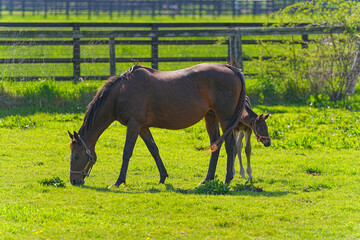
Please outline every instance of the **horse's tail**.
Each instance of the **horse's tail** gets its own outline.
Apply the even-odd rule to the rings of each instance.
[[[239,98],[233,117],[231,121],[228,125],[227,129],[224,134],[218,138],[211,146],[211,152],[213,152],[217,150],[221,145],[225,138],[226,138],[231,134],[233,130],[237,125],[240,120],[243,111],[245,106],[245,99],[246,95],[245,84],[245,78],[243,73],[237,68],[230,65],[225,65],[230,69],[240,78],[242,86]]]

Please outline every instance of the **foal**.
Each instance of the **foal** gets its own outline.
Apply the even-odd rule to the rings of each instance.
[[[253,177],[250,162],[251,148],[251,144],[250,139],[253,130],[258,141],[263,143],[264,146],[267,147],[271,145],[271,141],[268,133],[268,129],[267,125],[265,121],[269,116],[271,114],[262,115],[258,116],[252,109],[249,97],[246,95],[245,102],[245,106],[240,122],[234,130],[234,136],[236,144],[235,145],[235,153],[237,153],[239,161],[240,170],[239,172],[242,178],[245,178],[245,173],[242,162],[241,152],[243,147],[243,143],[242,141],[245,136],[245,151],[247,159],[247,169],[246,171],[248,175],[248,179],[251,181]],[[235,174],[235,169],[233,169],[233,170]]]

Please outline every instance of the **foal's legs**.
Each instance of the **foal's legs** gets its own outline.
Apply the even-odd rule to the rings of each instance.
[[[142,138],[151,154],[155,160],[157,166],[160,173],[160,179],[159,183],[164,183],[166,178],[168,175],[161,158],[160,157],[158,147],[157,147],[150,131],[149,128],[142,128],[140,132],[140,134],[141,138]]]
[[[242,163],[242,159],[241,154],[243,146],[243,142],[241,141],[243,141],[244,133],[245,132],[241,131],[240,130],[238,138],[236,139],[237,143],[238,144],[236,144],[238,148],[237,149],[236,148],[238,157],[239,165],[240,169],[239,172],[242,178],[245,178],[245,171]]]
[[[120,174],[115,184],[115,186],[119,186],[123,183],[125,184],[127,170],[128,168],[129,161],[132,155],[135,144],[141,128],[139,124],[135,121],[130,121],[127,127],[126,140],[123,153],[123,161]]]
[[[214,112],[210,112],[205,115],[206,128],[210,139],[210,145],[212,145],[220,136],[219,125],[217,117]],[[219,155],[221,146],[216,150],[217,151],[212,152],[207,175],[205,179],[202,183],[206,182],[207,181],[213,180],[215,177],[216,168]]]
[[[252,171],[250,163],[251,147],[251,140],[250,142],[251,136],[251,130],[247,130],[245,133],[245,143],[246,141],[245,151],[247,159],[247,169],[246,171],[248,175],[248,179],[251,180],[252,180],[253,176],[252,175]]]

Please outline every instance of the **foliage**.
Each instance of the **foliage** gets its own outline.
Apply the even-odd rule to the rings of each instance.
[[[234,191],[246,191],[259,192],[263,192],[263,189],[252,184],[252,179],[249,184],[249,182],[244,183],[246,184],[241,184],[237,183],[234,188]]]
[[[65,187],[65,185],[64,181],[57,176],[56,177],[48,178],[46,178],[40,181],[39,182],[40,185],[49,186],[61,187]]]
[[[9,116],[3,119],[0,119],[0,128],[10,128],[8,129],[19,128],[24,130],[32,127],[36,127],[36,122],[32,119],[29,117],[25,117],[18,115],[14,115],[16,116]]]
[[[75,107],[87,105],[95,94],[97,90],[103,83],[102,81],[88,81],[75,84],[71,82],[56,82],[52,79],[40,79],[42,80],[28,82],[0,81],[0,107],[5,108],[11,108],[19,106],[29,106],[47,108],[52,107],[75,106]]]
[[[263,85],[263,95],[267,96],[278,95],[287,101],[303,102],[311,96],[323,95],[331,101],[336,101],[344,99],[348,95],[353,95],[355,91],[355,86],[360,75],[360,38],[358,26],[360,26],[360,3],[356,1],[350,1],[344,0],[340,1],[334,0],[329,1],[320,0],[316,1],[311,1],[301,2],[288,7],[274,14],[282,21],[276,26],[283,27],[283,23],[291,23],[288,27],[292,27],[297,23],[306,22],[320,26],[342,26],[346,30],[341,34],[334,34],[312,35],[313,39],[309,40],[305,39],[301,39],[295,36],[283,37],[281,43],[268,43],[260,40],[259,43],[262,47],[262,56],[271,56],[272,60],[264,61],[260,58],[258,65],[262,69],[262,73],[261,81]],[[294,42],[302,42],[302,46],[295,45]]]
[[[216,179],[208,181],[203,184],[199,186],[194,189],[194,192],[198,194],[215,195],[223,195],[229,193],[230,190],[229,185],[222,182],[216,177],[214,178]]]

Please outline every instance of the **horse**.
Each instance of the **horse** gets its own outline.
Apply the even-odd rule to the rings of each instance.
[[[251,166],[250,162],[251,148],[250,136],[251,138],[252,131],[254,131],[257,141],[262,143],[265,147],[269,147],[271,144],[271,140],[268,133],[268,129],[267,125],[265,121],[271,114],[262,115],[264,114],[258,115],[253,111],[250,101],[250,97],[246,96],[245,101],[245,107],[243,111],[242,116],[238,124],[234,130],[235,146],[235,150],[238,156],[239,164],[240,168],[239,172],[242,178],[245,178],[245,172],[243,167],[241,154],[243,146],[243,139],[245,136],[245,150],[247,161],[247,168],[248,180],[251,181],[253,179]]]
[[[229,183],[233,178],[234,147],[235,143],[232,132],[238,123],[242,114],[246,94],[244,76],[240,70],[227,64],[211,63],[205,63],[174,71],[160,71],[139,65],[135,65],[119,76],[111,76],[98,91],[86,110],[84,120],[78,132],[68,133],[71,139],[70,147],[71,151],[70,164],[70,182],[74,185],[83,185],[85,177],[89,176],[91,170],[96,161],[95,145],[100,136],[112,122],[118,121],[123,125],[127,126],[125,145],[123,151],[121,171],[117,180],[113,185],[118,186],[125,183],[128,166],[136,142],[139,134],[155,161],[160,174],[160,183],[164,183],[168,175],[156,145],[149,128],[153,127],[173,130],[186,128],[195,124],[204,117],[212,151],[207,175],[205,181],[214,179],[220,147],[224,140],[227,154],[227,170],[225,182]],[[219,122],[224,134],[220,137]]]

